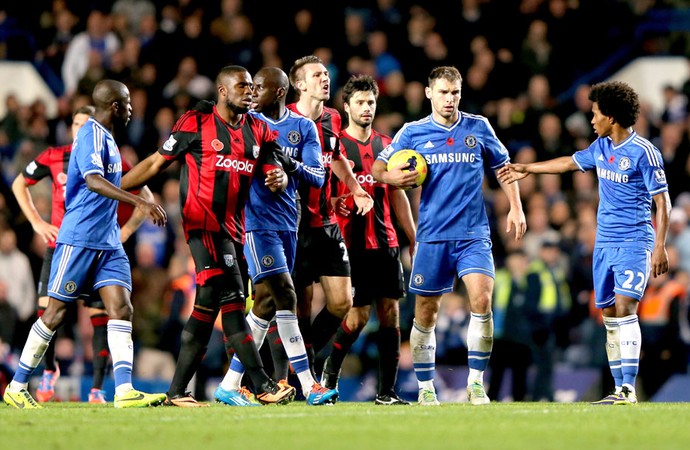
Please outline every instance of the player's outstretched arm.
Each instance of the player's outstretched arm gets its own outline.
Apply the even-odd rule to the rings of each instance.
[[[353,195],[353,199],[357,208],[357,214],[364,215],[373,207],[373,200],[365,190],[359,185],[349,164],[345,158],[341,158],[339,159],[333,159],[331,166],[333,171],[336,175],[347,187]]]
[[[120,243],[125,243],[131,236],[139,228],[146,218],[145,212],[137,208],[133,212],[129,220],[121,227],[120,238]],[[139,193],[137,195],[147,201],[153,202],[154,198],[153,194],[147,186],[143,186]]]
[[[128,191],[142,186],[150,179],[159,173],[172,162],[172,160],[168,161],[159,152],[154,152],[145,159],[141,161],[123,176],[121,182],[121,189]]]
[[[669,224],[670,211],[671,207],[671,202],[667,191],[652,196],[656,206],[656,218],[655,241],[652,257],[652,274],[655,278],[660,275],[667,272],[669,268],[669,262],[666,247],[666,241]]]
[[[557,174],[577,170],[578,168],[571,156],[565,156],[541,162],[527,164],[509,163],[497,170],[496,175],[499,181],[503,183],[512,183],[526,177],[530,174],[537,174],[542,173]]]
[[[380,160],[376,160],[372,167],[372,175],[377,181],[401,188],[408,188],[415,187],[417,182],[417,178],[419,174],[416,170],[408,171],[402,171],[408,167],[409,167],[409,163],[404,163],[388,171],[386,163]]]
[[[23,213],[31,224],[33,229],[43,240],[46,243],[56,240],[59,229],[55,226],[43,219],[38,212],[33,202],[29,187],[23,175],[19,174],[15,179],[12,185],[12,190]]]
[[[91,191],[112,199],[125,202],[134,206],[143,213],[145,217],[149,217],[155,224],[162,227],[167,223],[167,214],[161,206],[146,200],[138,196],[119,188],[111,183],[101,175],[93,172],[85,177],[87,188]]]

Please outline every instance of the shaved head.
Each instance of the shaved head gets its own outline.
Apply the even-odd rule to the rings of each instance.
[[[125,84],[115,80],[108,79],[97,82],[92,95],[95,106],[99,109],[107,109],[113,102],[117,102],[129,96],[129,91]]]
[[[264,67],[257,72],[256,76],[257,78],[262,77],[267,83],[277,87],[283,88],[287,90],[289,87],[289,80],[287,74],[281,69],[277,67]]]

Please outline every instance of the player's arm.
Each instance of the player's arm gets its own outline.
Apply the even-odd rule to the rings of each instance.
[[[372,166],[372,175],[377,181],[404,189],[405,188],[415,187],[417,182],[418,173],[416,170],[410,171],[402,171],[410,166],[407,162],[393,168],[389,171],[387,168],[387,163],[382,160],[377,159]]]
[[[127,191],[139,188],[145,184],[149,180],[167,167],[174,160],[169,160],[165,158],[158,152],[154,152],[145,159],[141,161],[123,176],[121,182],[121,189]]]
[[[57,238],[59,228],[43,220],[36,208],[29,189],[29,185],[23,175],[19,174],[12,184],[12,190],[21,209],[34,230],[43,240],[46,243],[53,241]]]
[[[121,227],[120,240],[121,243],[125,243],[138,228],[139,228],[146,218],[146,216],[143,211],[139,209],[135,209],[127,222]],[[149,202],[153,202],[154,198],[153,194],[147,186],[143,186],[139,193],[137,195]]]
[[[161,206],[146,200],[138,196],[119,188],[111,183],[99,173],[90,173],[85,176],[86,185],[89,190],[103,196],[119,201],[128,203],[135,206],[136,210],[139,210],[145,217],[149,217],[156,225],[163,226],[167,223],[167,214]],[[127,175],[131,174],[137,167],[136,165]]]
[[[656,208],[656,226],[655,241],[652,256],[652,274],[655,278],[660,275],[668,271],[669,267],[668,255],[666,248],[666,240],[668,231],[671,203],[668,192],[662,192],[653,196]]]
[[[507,219],[506,233],[510,233],[513,228],[515,229],[515,239],[520,240],[525,233],[527,228],[525,214],[524,214],[520,197],[518,184],[511,181],[506,181],[499,179],[499,183],[502,189],[505,193],[510,203],[510,208]],[[497,174],[505,167],[505,166],[497,170]]]
[[[411,252],[415,245],[416,235],[416,228],[413,217],[409,201],[404,191],[399,189],[390,189],[389,199],[398,223],[408,239],[410,243]]]
[[[357,207],[357,214],[364,215],[373,207],[373,200],[365,190],[359,185],[349,164],[346,158],[337,158],[332,161],[331,166],[333,171],[340,180],[344,183],[348,190],[352,193],[354,202]]]
[[[527,164],[509,163],[500,168],[496,173],[498,180],[502,183],[511,183],[524,178],[531,174],[558,174],[576,170],[579,168],[571,156],[564,156],[545,161]]]

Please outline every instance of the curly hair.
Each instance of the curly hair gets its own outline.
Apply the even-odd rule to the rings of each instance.
[[[343,103],[348,103],[350,99],[355,92],[372,92],[375,98],[378,98],[379,90],[377,83],[374,78],[368,75],[352,75],[343,88]]]
[[[603,115],[611,117],[623,128],[629,128],[635,124],[640,114],[640,104],[638,94],[630,86],[623,82],[617,81],[612,81],[608,82],[604,82],[593,85],[589,95],[589,100],[598,104],[599,109]]]

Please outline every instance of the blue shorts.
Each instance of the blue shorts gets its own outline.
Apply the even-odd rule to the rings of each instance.
[[[244,252],[247,262],[249,273],[255,283],[268,276],[284,273],[291,273],[294,266],[296,247],[296,232],[288,231],[279,231],[260,230],[246,232],[245,239]]]
[[[127,255],[122,247],[114,250],[98,250],[58,243],[54,252],[48,285],[48,295],[64,302],[73,302],[82,296],[90,294],[105,286],[118,285],[125,287],[130,293],[132,284],[130,265]]]
[[[643,295],[650,275],[651,257],[651,252],[643,248],[619,247],[594,248],[593,259],[593,280],[595,295],[595,304],[597,308],[604,308],[612,306],[615,302],[615,294],[631,297],[639,301]]]
[[[417,241],[410,278],[409,292],[425,296],[435,296],[452,291],[455,277],[459,278],[470,273],[480,273],[495,278],[494,262],[491,250],[492,245],[490,239],[478,239],[474,240],[434,242],[430,243]]]

